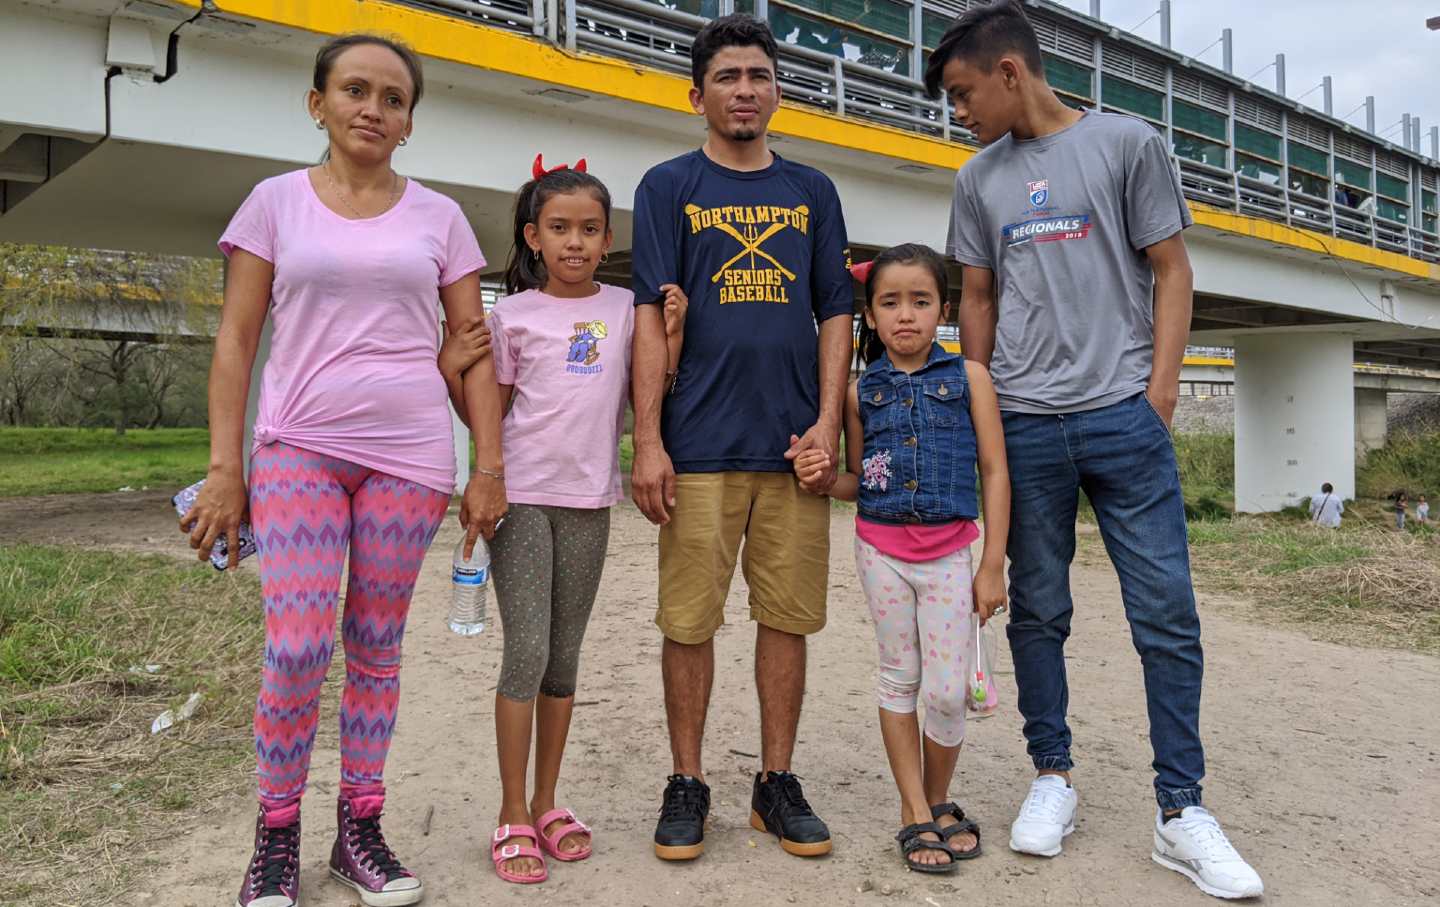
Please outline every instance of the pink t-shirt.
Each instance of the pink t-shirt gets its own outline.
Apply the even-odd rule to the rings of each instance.
[[[869,521],[856,516],[856,535],[885,555],[907,562],[919,563],[939,558],[969,546],[980,537],[979,527],[972,520],[958,520],[940,524],[887,524]]]
[[[446,386],[437,366],[439,290],[486,265],[471,228],[456,202],[409,179],[395,207],[373,219],[349,220],[328,209],[318,198],[304,169],[261,181],[235,214],[218,244],[227,257],[238,247],[274,265],[269,315],[273,323],[270,354],[264,368],[252,449],[277,441],[354,462],[449,494],[454,492],[455,464],[452,424]]]
[[[623,499],[618,450],[628,396],[634,302],[630,290],[601,284],[596,295],[581,299],[561,299],[532,289],[497,301],[489,316],[497,379],[501,385],[513,385],[512,404],[502,426],[507,498],[510,502],[578,508],[604,508]]]

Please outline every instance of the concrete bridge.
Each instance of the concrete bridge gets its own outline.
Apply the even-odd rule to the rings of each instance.
[[[503,259],[511,199],[537,150],[558,161],[584,155],[613,190],[618,253],[604,279],[625,282],[634,186],[648,165],[699,145],[703,125],[688,110],[687,43],[700,18],[647,0],[328,0],[324,3],[257,0],[0,0],[0,79],[27,88],[0,95],[0,239],[206,256],[230,214],[258,179],[313,162],[324,149],[300,106],[314,49],[325,36],[363,28],[398,34],[426,57],[428,91],[398,168],[459,200],[492,260]],[[1356,362],[1440,369],[1440,251],[1434,219],[1437,163],[1414,148],[1387,143],[1295,102],[1052,3],[1033,3],[1050,77],[1072,103],[1141,115],[1171,140],[1198,225],[1187,234],[1197,275],[1192,342],[1235,349],[1237,503],[1241,510],[1271,510],[1291,503],[1327,479],[1353,495]],[[771,125],[780,153],[823,168],[838,186],[857,255],[902,241],[943,242],[953,172],[976,152],[941,101],[925,99],[913,77],[939,26],[967,6],[969,0],[915,0],[895,23],[849,25],[836,41],[810,40],[833,25],[784,0],[740,0],[739,5],[783,25],[782,85],[789,99]]]

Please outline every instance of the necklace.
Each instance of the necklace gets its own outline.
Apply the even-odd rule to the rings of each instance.
[[[369,219],[360,213],[341,190],[331,174],[328,160],[321,168],[324,173],[331,188],[344,205],[354,214],[356,219]],[[398,198],[399,190],[399,177],[392,169],[392,188],[389,200],[383,209],[371,217],[377,217],[389,210],[394,206]]]

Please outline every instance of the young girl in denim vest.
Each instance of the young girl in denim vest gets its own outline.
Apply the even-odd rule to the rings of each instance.
[[[1002,571],[1007,538],[1010,491],[998,403],[987,369],[947,352],[936,341],[937,327],[948,311],[944,260],[927,246],[906,244],[889,249],[853,272],[865,285],[864,321],[857,331],[858,353],[868,367],[849,388],[845,414],[846,467],[828,490],[829,496],[858,503],[855,546],[857,567],[875,625],[879,657],[878,702],[881,733],[901,800],[900,852],[911,870],[936,873],[953,872],[958,861],[980,855],[980,829],[947,794],[965,732],[967,677],[975,662],[973,619],[985,621],[1006,603]],[[794,468],[803,487],[819,493],[830,466],[823,451],[809,451],[798,456]],[[978,537],[977,465],[982,487],[986,529],[981,564],[973,571],[969,547]],[[916,716],[917,702],[925,705],[923,742]]]

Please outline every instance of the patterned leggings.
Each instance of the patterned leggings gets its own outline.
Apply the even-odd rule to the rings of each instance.
[[[971,555],[968,547],[928,562],[911,563],[890,557],[857,537],[855,543],[857,567],[875,624],[879,657],[878,706],[892,712],[911,714],[917,710],[917,700],[925,702],[924,734],[943,746],[957,746],[964,741],[966,717],[966,682],[975,660]]]
[[[342,796],[367,798],[367,815],[383,798],[383,770],[396,717],[402,639],[410,600],[424,555],[443,519],[450,499],[447,494],[346,461],[274,442],[253,453],[250,481],[250,513],[257,539],[266,629],[263,675],[254,721],[259,797],[269,824],[288,824],[304,791],[317,727],[321,688],[332,656],[336,607],[347,544],[350,551],[350,571],[342,623],[346,676],[339,716]]]
[[[525,702],[539,694],[562,699],[575,694],[581,645],[604,567],[610,522],[610,508],[582,509],[517,503],[511,506],[506,519],[492,541],[492,567],[504,638],[504,649],[498,692],[512,700]]]

